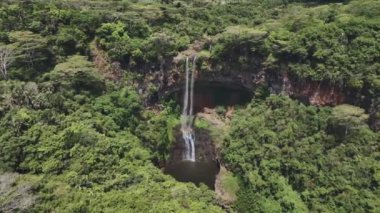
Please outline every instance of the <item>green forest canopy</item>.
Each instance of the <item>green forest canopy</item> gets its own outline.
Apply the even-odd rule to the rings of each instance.
[[[223,212],[222,208],[214,193],[204,185],[198,187],[189,183],[181,183],[162,173],[153,162],[166,159],[173,139],[172,130],[179,118],[178,105],[167,102],[159,113],[144,106],[144,98],[135,91],[134,79],[143,77],[147,67],[159,67],[160,63],[171,58],[187,48],[196,40],[207,40],[203,63],[216,63],[230,61],[242,67],[250,67],[249,57],[259,58],[265,70],[279,72],[284,67],[291,74],[301,79],[330,82],[351,91],[362,91],[373,101],[380,95],[380,0],[322,1],[260,0],[243,2],[229,1],[134,1],[130,0],[110,1],[69,0],[65,1],[7,1],[0,1],[0,54],[7,53],[3,58],[8,66],[0,68],[0,173],[19,173],[13,188],[0,199],[0,211],[16,201],[17,185],[29,184],[34,198],[32,211],[83,212]],[[238,184],[237,199],[231,208],[239,212],[374,212],[380,208],[380,134],[368,127],[368,112],[358,107],[347,105],[324,107],[307,106],[282,95],[256,96],[247,106],[237,109],[222,142],[221,160],[234,175]],[[112,62],[119,62],[123,77],[117,82],[109,80],[94,62],[93,48],[104,51]]]

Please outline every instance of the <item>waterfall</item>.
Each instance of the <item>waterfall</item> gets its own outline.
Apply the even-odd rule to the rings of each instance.
[[[196,59],[196,55],[193,59],[191,70],[190,74],[189,61],[189,57],[186,58],[186,64],[185,73],[186,77],[183,104],[183,109],[181,119],[181,128],[182,134],[185,144],[185,150],[183,158],[184,160],[195,161],[195,140],[194,133],[192,128],[194,116],[193,115],[193,105],[194,97],[193,99],[194,91],[194,74]],[[189,79],[190,76],[190,80]]]

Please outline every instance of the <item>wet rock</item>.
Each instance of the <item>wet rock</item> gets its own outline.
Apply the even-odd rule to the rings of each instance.
[[[204,161],[202,162],[211,161],[216,161],[216,151],[213,140],[208,130],[199,128],[194,128],[195,136],[195,148],[196,152],[195,153],[196,161]],[[180,161],[182,161],[184,152],[185,150],[185,144],[183,140],[181,131],[180,130],[180,126],[178,126],[174,129],[175,133],[175,142],[172,147],[170,155],[170,157],[167,163],[170,164]]]

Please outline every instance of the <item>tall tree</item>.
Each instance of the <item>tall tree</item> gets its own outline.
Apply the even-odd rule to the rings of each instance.
[[[12,62],[13,56],[13,50],[10,48],[4,45],[5,46],[0,46],[0,71],[3,76],[3,77],[6,81],[8,78],[8,68]]]

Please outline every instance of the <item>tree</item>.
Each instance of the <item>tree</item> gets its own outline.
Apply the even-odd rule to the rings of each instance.
[[[0,71],[3,76],[3,77],[6,81],[8,78],[8,68],[13,61],[13,53],[14,53],[12,49],[6,46],[1,46],[0,49]]]
[[[355,130],[359,129],[359,127],[366,126],[367,124],[368,116],[369,115],[365,114],[365,110],[358,107],[349,105],[348,104],[345,104],[334,107],[332,111],[332,115],[329,121],[330,127],[332,132],[336,137],[341,138],[341,139],[346,137],[351,133],[355,133]]]
[[[7,48],[8,56],[4,59],[7,59],[9,69],[9,63],[12,62],[12,70],[6,69],[7,77],[14,79],[31,80],[35,78],[40,74],[50,69],[54,62],[54,57],[51,51],[48,46],[48,40],[47,38],[35,33],[27,31],[13,31],[8,34],[9,39],[6,43],[10,43],[1,49]],[[5,70],[3,69],[0,71],[5,72]],[[9,56],[9,50],[11,54]]]
[[[83,56],[76,55],[68,58],[65,62],[57,64],[54,69],[50,72],[45,74],[43,77],[46,80],[54,82],[55,86],[65,90],[73,90],[77,92],[87,91],[93,94],[100,94],[105,90],[105,85],[104,78],[100,75],[91,62],[87,60],[87,57]]]

